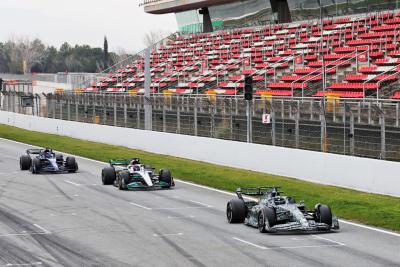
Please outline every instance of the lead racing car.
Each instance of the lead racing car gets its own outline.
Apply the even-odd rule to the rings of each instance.
[[[121,190],[144,188],[169,188],[175,185],[171,172],[167,169],[161,169],[157,175],[155,169],[147,165],[141,164],[139,158],[133,158],[131,159],[113,159],[109,161],[110,165],[102,169],[101,177],[103,185],[109,185],[111,184],[117,187]]]
[[[236,192],[238,198],[230,200],[227,204],[226,212],[228,223],[243,223],[250,226],[258,228],[259,232],[298,231],[326,231],[339,229],[339,223],[337,217],[333,215],[329,206],[321,204],[316,204],[314,210],[307,210],[303,201],[296,203],[293,197],[282,196],[278,186],[272,187],[256,187],[238,188]],[[245,201],[243,195],[261,198],[257,201]]]
[[[76,172],[78,169],[78,165],[74,157],[70,156],[65,158],[65,161],[63,155],[54,153],[50,148],[43,149],[26,149],[26,155],[22,155],[20,158],[20,170],[30,170],[34,174],[42,172],[53,172],[57,173],[64,172]]]

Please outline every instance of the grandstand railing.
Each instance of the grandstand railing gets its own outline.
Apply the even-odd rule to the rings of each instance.
[[[135,60],[139,58],[143,58],[144,53],[148,48],[146,48],[118,62],[98,73],[96,77],[96,81],[97,83],[97,78],[102,74],[106,75],[107,74],[111,72],[115,72],[116,69],[127,65],[127,62],[131,63]],[[158,46],[163,43],[167,40],[171,39],[171,37],[176,36],[177,36],[178,32],[175,32],[153,44],[149,47],[151,49]],[[93,81],[92,78],[88,78],[90,79],[85,79],[79,86],[80,88],[84,88],[89,86]]]

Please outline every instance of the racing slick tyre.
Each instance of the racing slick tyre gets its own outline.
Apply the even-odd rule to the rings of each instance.
[[[246,215],[246,206],[243,200],[239,199],[231,199],[227,204],[226,213],[227,219],[229,223],[243,223],[245,219]]]
[[[274,209],[269,207],[264,207],[261,211],[258,216],[258,226],[259,232],[263,233],[268,232],[272,229],[270,228],[273,227],[276,223],[276,214]]]
[[[33,158],[31,165],[31,170],[32,174],[36,174],[40,172],[41,167],[41,163],[39,159],[37,158]]]
[[[164,188],[170,188],[172,184],[172,176],[170,170],[166,169],[161,169],[159,173],[159,181],[162,182],[166,183],[168,185],[162,186],[160,187]]]
[[[67,157],[66,160],[65,165],[68,169],[68,172],[73,173],[71,172],[76,172],[78,169],[78,165],[74,157]]]
[[[332,226],[332,213],[330,207],[326,205],[322,204],[317,204],[315,212],[316,216],[318,222],[328,224],[326,225]]]
[[[29,170],[31,166],[31,158],[27,155],[22,155],[20,158],[20,169],[23,170]]]
[[[103,185],[112,185],[116,179],[116,175],[115,170],[113,167],[106,167],[102,169],[102,181]]]
[[[127,184],[129,184],[130,174],[128,171],[123,171],[119,173],[119,177],[118,186],[119,190],[127,190]]]

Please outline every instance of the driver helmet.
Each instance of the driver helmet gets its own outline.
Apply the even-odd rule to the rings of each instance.
[[[135,158],[131,160],[130,165],[135,165],[140,164],[140,162],[138,158]]]
[[[52,150],[49,148],[45,148],[44,153],[45,156],[47,157],[51,157],[52,155]]]

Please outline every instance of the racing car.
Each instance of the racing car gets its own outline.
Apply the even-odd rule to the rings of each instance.
[[[78,169],[78,165],[74,157],[70,156],[65,159],[63,155],[54,153],[51,149],[48,148],[44,149],[30,149],[26,150],[26,155],[22,155],[20,158],[20,170],[30,170],[34,174],[42,172],[76,172]]]
[[[175,185],[171,172],[167,169],[161,169],[157,175],[155,169],[147,165],[141,164],[139,158],[132,158],[130,159],[113,159],[109,161],[110,165],[102,169],[101,177],[103,185],[109,185],[111,184],[117,187],[121,190],[135,189],[140,188],[169,188]]]
[[[256,227],[262,233],[266,232],[305,231],[326,231],[339,229],[339,224],[337,216],[333,215],[329,206],[321,204],[316,204],[314,210],[307,210],[303,201],[296,203],[294,198],[287,196],[282,196],[278,186],[271,187],[252,187],[238,188],[236,191],[238,198],[230,200],[227,204],[226,212],[228,223],[243,223],[249,226]],[[255,197],[259,197],[259,201],[245,201],[243,195]]]

